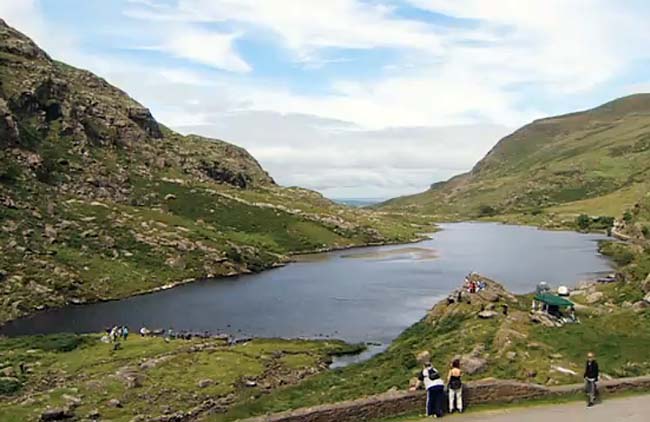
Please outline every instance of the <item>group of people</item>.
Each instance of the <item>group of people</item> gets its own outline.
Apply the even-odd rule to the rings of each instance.
[[[443,416],[445,401],[445,382],[437,369],[433,367],[430,361],[426,361],[423,368],[418,375],[417,384],[411,388],[415,390],[423,386],[426,391],[426,415],[438,418]],[[463,413],[463,404],[462,391],[463,387],[462,380],[462,372],[460,368],[460,359],[454,359],[449,370],[446,378],[446,382],[449,414],[457,411]]]
[[[129,330],[127,326],[124,325],[120,326],[115,325],[110,329],[109,334],[109,338],[111,342],[115,343],[120,341],[121,339],[125,341],[127,340],[129,334]]]
[[[421,371],[419,372],[416,384],[411,389],[416,390],[422,386],[426,391],[426,415],[436,418],[442,417],[444,413],[445,397],[445,382],[437,369],[433,367],[430,360],[426,360]],[[454,411],[463,412],[463,393],[462,372],[460,368],[460,360],[455,358],[452,362],[446,378],[446,385],[449,413],[453,413]],[[587,395],[587,406],[590,407],[594,405],[598,394],[597,384],[599,380],[599,367],[593,352],[587,354],[587,360],[584,373],[585,387],[585,391]]]
[[[487,287],[485,281],[481,280],[475,280],[474,273],[470,273],[469,275],[465,277],[463,288],[469,293],[477,293],[483,290]]]
[[[113,343],[113,350],[118,350],[121,346],[121,341],[126,341],[129,334],[129,328],[125,325],[117,326],[119,325],[115,325],[110,328],[106,328],[106,335],[101,339],[106,343]]]

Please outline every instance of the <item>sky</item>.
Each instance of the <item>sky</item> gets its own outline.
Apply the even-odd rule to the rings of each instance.
[[[35,40],[54,58],[92,71],[121,88],[150,109],[158,121],[182,133],[193,133],[221,139],[246,147],[281,185],[310,187],[332,198],[387,198],[426,190],[429,185],[470,169],[500,138],[536,118],[590,108],[624,95],[650,91],[650,3],[642,0],[119,0],[0,0],[0,17]]]

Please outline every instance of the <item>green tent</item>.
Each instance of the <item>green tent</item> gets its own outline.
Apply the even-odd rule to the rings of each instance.
[[[545,293],[543,294],[539,294],[535,295],[534,300],[544,303],[550,306],[556,306],[561,308],[566,307],[571,307],[575,305],[572,302],[562,297],[550,294]]]

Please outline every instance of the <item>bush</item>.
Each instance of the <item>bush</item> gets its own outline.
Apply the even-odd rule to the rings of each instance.
[[[576,224],[578,228],[582,230],[586,230],[590,227],[591,223],[591,219],[588,215],[584,214],[580,214],[576,219]]]
[[[8,163],[0,162],[0,183],[12,184],[17,182],[21,175],[21,169],[17,164],[13,163]]]
[[[406,369],[411,369],[417,367],[418,363],[416,357],[411,353],[406,353],[400,357],[402,367]]]
[[[614,217],[608,216],[601,216],[596,218],[595,222],[599,229],[600,228],[609,229],[613,227],[615,221]]]
[[[628,250],[624,250],[619,252],[618,252],[613,255],[612,258],[615,262],[617,264],[620,266],[625,266],[629,264],[633,261],[635,257],[634,253]]]
[[[15,393],[21,389],[22,385],[18,379],[5,377],[0,379],[0,395],[9,395]]]
[[[643,226],[641,230],[645,238],[650,238],[650,226]]]
[[[479,217],[484,217],[493,216],[497,214],[497,210],[493,207],[489,205],[479,205]]]
[[[628,245],[622,243],[612,242],[601,242],[599,246],[599,250],[602,254],[610,257],[617,265],[621,266],[625,266],[629,264],[634,261],[635,255]]]
[[[75,334],[63,333],[65,334],[43,335],[9,338],[0,343],[0,351],[5,350],[10,350],[19,348],[30,349],[37,349],[49,352],[68,352],[74,350],[90,340],[89,338]]]
[[[623,219],[626,223],[630,223],[632,221],[633,217],[632,213],[630,211],[626,211],[623,215]]]

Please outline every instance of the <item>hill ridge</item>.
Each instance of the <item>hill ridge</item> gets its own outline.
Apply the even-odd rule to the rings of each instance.
[[[387,210],[405,210],[454,218],[473,218],[497,215],[536,213],[558,214],[560,219],[582,212],[593,214],[617,216],[640,199],[639,193],[648,190],[650,171],[645,163],[650,159],[650,94],[640,93],[619,98],[587,110],[539,119],[521,127],[497,142],[484,157],[468,171],[432,185],[430,189],[419,194],[391,199],[378,207]],[[598,199],[607,195],[618,195],[620,206],[598,203]]]

